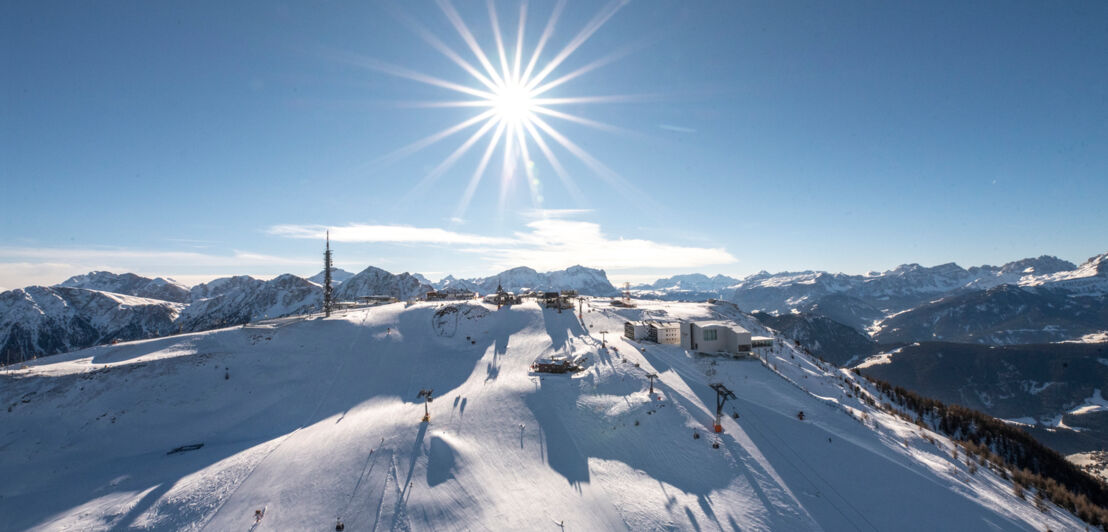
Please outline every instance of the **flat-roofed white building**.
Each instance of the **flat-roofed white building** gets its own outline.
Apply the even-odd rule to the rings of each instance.
[[[681,331],[679,322],[647,321],[647,338],[655,343],[677,345],[681,344]]]
[[[752,338],[751,333],[743,328],[736,325],[720,322],[688,322],[681,325],[681,345],[686,349],[706,353],[720,353],[741,354],[751,352]]]
[[[625,322],[624,331],[624,335],[629,339],[636,341],[646,339],[649,331],[645,322],[633,322],[629,321]]]
[[[635,322],[629,321],[625,322],[624,331],[624,336],[632,340],[641,341],[645,340],[661,344],[679,345],[681,342],[681,322],[671,321],[648,320]]]

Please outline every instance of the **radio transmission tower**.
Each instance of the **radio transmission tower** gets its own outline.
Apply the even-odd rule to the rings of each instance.
[[[329,229],[326,234],[326,245],[324,255],[324,312],[326,317],[330,317],[333,307],[333,298],[332,277],[331,273],[332,267],[332,253],[329,246]]]

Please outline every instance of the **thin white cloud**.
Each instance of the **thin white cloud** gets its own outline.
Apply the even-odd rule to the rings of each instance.
[[[519,213],[526,218],[538,219],[561,218],[569,218],[585,214],[591,213],[593,209],[528,209]]]
[[[294,258],[240,251],[234,251],[233,260],[236,264],[259,265],[304,265],[308,264],[315,265],[319,264],[320,260],[312,259]]]
[[[73,275],[87,272],[77,272],[71,264],[41,262],[40,263],[24,262],[0,262],[0,282],[9,289],[32,285],[48,285],[57,283]]]
[[[0,261],[9,261],[33,259],[56,263],[88,262],[93,261],[125,261],[143,264],[178,264],[194,266],[249,265],[286,264],[290,265],[305,264],[316,264],[317,260],[301,259],[260,254],[235,250],[231,255],[222,255],[193,252],[142,250],[123,248],[54,248],[0,247]]]
[[[506,268],[523,265],[542,270],[560,269],[577,264],[617,271],[647,268],[689,268],[734,263],[738,260],[722,247],[702,247],[664,243],[643,239],[614,238],[604,234],[597,223],[562,219],[566,216],[588,211],[570,210],[551,210],[549,216],[526,223],[526,230],[515,233],[512,238],[492,237],[454,232],[438,228],[380,225],[349,225],[331,229],[331,240],[346,242],[445,245],[459,246],[459,251],[480,255],[495,268]],[[323,239],[325,226],[278,225],[269,229],[270,234],[294,238]]]
[[[524,265],[541,270],[555,270],[578,264],[613,271],[692,268],[734,263],[738,260],[723,248],[667,243],[638,238],[621,238],[605,234],[597,223],[563,219],[578,211],[550,211],[551,216],[533,220],[510,237],[496,237],[456,232],[438,228],[380,225],[348,225],[332,229],[332,239],[341,242],[386,243],[452,247],[462,252],[476,255],[491,268],[501,269]],[[157,251],[120,248],[49,248],[0,246],[0,285],[11,287],[56,284],[71,276],[98,270],[138,273],[142,275],[171,277],[188,284],[209,280],[229,271],[236,274],[257,273],[263,278],[280,268],[315,271],[319,261],[315,258],[283,257],[238,250],[225,255],[183,251]],[[270,228],[268,233],[291,238],[322,238],[325,226],[280,225]]]
[[[648,284],[653,282],[668,275],[657,273],[618,273],[609,277],[610,282],[617,287],[622,288],[625,283],[630,283],[631,285]]]
[[[661,129],[682,133],[695,133],[698,131],[695,129],[686,127],[667,124],[660,124],[657,126]]]
[[[317,264],[319,260],[282,257],[239,251],[224,255],[189,252],[143,250],[120,248],[56,248],[0,247],[0,284],[13,287],[33,285],[52,285],[63,281],[71,276],[96,271],[131,272],[149,276],[173,277],[183,282],[183,278],[194,277],[209,280],[218,276],[213,274],[181,274],[185,272],[200,270],[237,271],[240,275],[251,269],[265,269],[277,266],[304,266]]]
[[[505,244],[512,243],[511,239],[492,237],[456,232],[438,228],[417,227],[393,225],[375,225],[353,224],[336,227],[328,227],[320,225],[290,225],[271,226],[268,230],[268,234],[292,238],[315,239],[322,240],[329,229],[331,241],[354,243],[393,243],[416,244],[490,245]]]
[[[556,219],[535,220],[527,224],[529,231],[516,233],[518,245],[510,247],[494,247],[482,251],[495,257],[498,266],[512,266],[525,265],[541,270],[552,270],[578,264],[610,270],[626,270],[646,268],[686,268],[735,263],[737,259],[722,247],[712,248],[669,244],[642,239],[612,238],[602,232],[597,223]]]
[[[192,252],[158,251],[149,251],[118,248],[40,248],[18,247],[0,247],[0,260],[17,258],[26,259],[37,259],[49,261],[97,260],[110,259],[135,259],[177,261],[189,261],[202,260],[210,255]]]

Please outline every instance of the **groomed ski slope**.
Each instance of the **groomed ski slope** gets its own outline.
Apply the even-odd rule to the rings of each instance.
[[[631,343],[620,337],[624,318],[731,319],[757,334],[769,333],[730,305],[638,301],[637,309],[617,309],[595,299],[580,324],[575,312],[544,309],[532,302],[500,310],[479,303],[401,303],[321,317],[279,320],[248,326],[88,349],[39,360],[28,368],[0,371],[0,421],[0,530],[332,530],[340,516],[348,530],[1047,530],[1085,529],[1082,522],[1055,506],[1045,513],[1013,495],[1011,485],[983,467],[972,476],[947,439],[869,408],[842,388],[854,375],[818,364],[781,340],[767,361],[718,359],[686,353],[681,347]],[[535,375],[528,368],[537,358],[552,355],[586,356],[588,369],[574,375]],[[722,382],[739,397],[727,407],[719,449],[712,448],[715,395],[710,382]],[[418,391],[434,388],[430,424],[420,423],[424,409]],[[167,454],[174,447],[203,442],[199,450]],[[648,396],[646,373],[658,373],[653,397]],[[254,511],[265,508],[264,518],[255,525]],[[613,348],[601,349],[600,330]]]

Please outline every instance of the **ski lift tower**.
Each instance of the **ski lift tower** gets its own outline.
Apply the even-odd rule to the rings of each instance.
[[[433,389],[421,389],[417,397],[421,398],[425,398],[425,414],[422,419],[422,422],[427,423],[430,421],[428,406],[432,399]]]
[[[717,392],[717,402],[716,415],[714,427],[714,432],[718,433],[722,433],[721,419],[723,406],[728,399],[737,399],[735,395],[721,383],[714,383],[709,386]]]
[[[630,306],[631,302],[630,282],[624,282],[624,289],[622,295],[622,300],[625,306]]]
[[[654,379],[658,378],[658,375],[655,373],[651,373],[646,375],[650,382],[649,394],[653,399],[654,390],[653,385]],[[717,425],[718,423],[718,414],[717,416]]]

